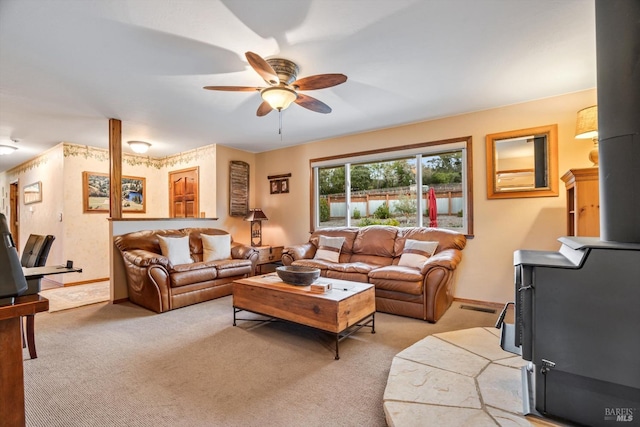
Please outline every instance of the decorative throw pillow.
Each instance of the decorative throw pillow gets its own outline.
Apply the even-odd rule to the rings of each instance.
[[[231,243],[230,234],[210,235],[201,234],[203,249],[203,261],[214,261],[227,259],[231,259]]]
[[[430,257],[431,257],[438,247],[438,242],[426,241],[422,241],[407,239],[404,246],[403,252],[400,258],[398,265],[418,268],[422,267],[422,264]]]
[[[189,236],[179,237],[166,237],[158,235],[159,244],[162,252],[162,255],[168,258],[173,265],[194,263],[190,255],[189,242]]]
[[[341,249],[345,239],[344,237],[334,237],[320,236],[318,249],[315,254],[314,259],[323,260],[333,262],[339,262],[339,258]]]

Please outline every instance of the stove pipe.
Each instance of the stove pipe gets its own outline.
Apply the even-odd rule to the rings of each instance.
[[[600,218],[601,240],[615,242],[640,243],[640,0],[596,0],[596,35],[599,162]]]

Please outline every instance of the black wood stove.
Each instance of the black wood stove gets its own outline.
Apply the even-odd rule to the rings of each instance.
[[[558,252],[522,250],[514,252],[516,322],[511,325],[503,324],[505,309],[496,326],[502,325],[501,346],[506,350],[519,354],[530,363],[523,370],[524,412],[543,415],[589,426],[617,426],[640,425],[640,0],[595,0],[597,58],[600,218],[601,237],[560,237],[561,246]]]

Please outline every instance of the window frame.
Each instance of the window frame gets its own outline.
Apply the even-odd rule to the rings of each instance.
[[[345,166],[348,170],[352,164],[359,164],[365,161],[390,161],[408,156],[416,156],[435,155],[461,149],[463,154],[465,177],[463,181],[463,193],[466,198],[465,202],[466,210],[464,217],[466,224],[465,236],[473,239],[473,145],[471,136],[462,137],[405,145],[386,148],[349,153],[325,157],[310,159],[309,164],[311,181],[310,186],[310,229],[312,233],[318,228],[319,214],[319,207],[317,202],[319,198],[318,172],[320,167],[330,167]],[[345,196],[350,199],[350,176],[345,172]],[[347,203],[347,212],[350,212],[350,207]],[[447,145],[455,147],[447,149]]]

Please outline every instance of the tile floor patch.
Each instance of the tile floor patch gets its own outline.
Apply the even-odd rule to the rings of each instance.
[[[457,427],[461,426],[488,427],[496,427],[495,423],[490,416],[480,409],[458,408],[418,404],[402,402],[384,402],[384,409],[389,427],[423,427],[427,425],[436,425],[440,427]]]
[[[472,377],[475,377],[490,361],[487,359],[467,351],[433,336],[429,336],[408,348],[397,354],[396,357],[413,361],[445,370],[458,373]]]
[[[491,406],[507,411],[515,413],[522,413],[523,408],[522,401],[522,389],[521,370],[495,364],[491,364],[479,375],[477,379],[483,398],[485,404]]]
[[[530,427],[534,425],[530,422],[523,416],[503,411],[497,408],[487,407],[486,409],[488,413],[492,416],[501,427]]]
[[[389,427],[421,427],[426,425],[451,426],[494,426],[514,427],[562,425],[546,419],[542,421],[523,415],[521,368],[528,363],[518,356],[502,351],[499,345],[500,336],[487,328],[475,328],[438,334],[428,337],[399,353],[393,359],[383,400],[385,414]],[[458,358],[464,353],[467,348],[474,354],[470,360],[487,359],[484,370],[475,372],[477,367],[462,366],[460,361],[446,360]]]
[[[503,351],[499,345],[499,340],[496,340],[496,336],[489,332],[483,327],[474,328],[437,334],[435,336],[453,344],[461,347],[471,352],[487,358],[491,360],[498,360],[513,356],[513,354]]]
[[[399,358],[394,358],[389,374],[387,386],[384,393],[383,400],[391,400],[470,408],[481,408],[481,404],[474,379],[466,376],[442,370]]]

